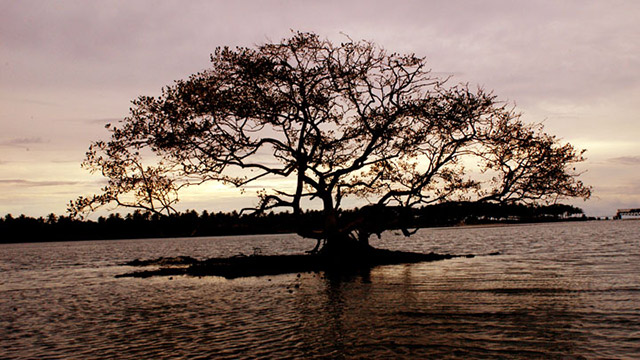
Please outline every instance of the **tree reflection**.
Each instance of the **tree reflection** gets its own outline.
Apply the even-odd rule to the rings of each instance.
[[[482,261],[462,259],[443,262],[384,266],[362,273],[349,276],[316,278],[316,286],[322,286],[320,305],[312,306],[313,301],[309,299],[298,303],[302,321],[306,322],[305,331],[311,330],[306,340],[321,343],[322,351],[332,357],[378,357],[382,356],[441,357],[557,357],[583,352],[588,345],[588,339],[580,329],[583,315],[575,310],[582,308],[580,292],[562,287],[561,274],[537,268],[528,270],[491,258]],[[533,279],[529,278],[528,272],[542,272]],[[311,295],[302,293],[301,299]],[[480,274],[491,274],[489,278]]]

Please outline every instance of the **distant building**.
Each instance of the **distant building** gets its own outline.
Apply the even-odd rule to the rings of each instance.
[[[632,209],[618,209],[617,212],[616,217],[615,215],[614,219],[640,219],[640,208],[636,208]]]

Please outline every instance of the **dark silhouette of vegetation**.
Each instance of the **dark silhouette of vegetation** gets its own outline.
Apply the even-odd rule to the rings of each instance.
[[[107,217],[100,217],[97,221],[76,219],[66,216],[57,216],[52,214],[45,218],[33,218],[22,215],[18,217],[7,215],[0,219],[1,242],[63,241],[80,240],[121,239],[167,237],[210,236],[279,233],[295,233],[299,226],[298,222],[309,229],[316,230],[322,222],[323,215],[322,211],[308,211],[298,216],[288,212],[275,213],[271,212],[259,214],[216,213],[189,211],[163,216],[149,212],[136,211],[123,217],[119,214],[112,214]],[[388,208],[382,219],[369,215],[370,222],[382,224],[375,233],[386,230],[467,224],[481,224],[555,221],[573,219],[582,219],[583,213],[581,209],[567,205],[531,206],[513,204],[508,205],[485,203],[444,203],[413,209],[408,213],[397,212],[399,209]],[[351,221],[360,217],[367,208],[342,211],[340,216]]]
[[[181,188],[215,180],[243,188],[257,185],[261,179],[292,180],[279,188],[260,191],[257,207],[242,210],[264,216],[287,216],[263,214],[273,210],[290,211],[292,229],[301,236],[318,239],[316,250],[336,260],[352,261],[354,253],[369,253],[368,237],[394,227],[410,236],[416,207],[452,201],[505,204],[549,204],[566,197],[589,197],[591,189],[578,180],[574,165],[583,161],[582,152],[543,132],[540,124],[525,124],[518,113],[490,92],[460,84],[451,86],[430,72],[423,57],[389,53],[371,42],[349,40],[337,45],[314,34],[296,33],[290,38],[252,48],[218,48],[211,56],[211,68],[164,88],[161,97],[140,96],[133,104],[130,115],[117,124],[108,126],[112,139],[93,143],[82,166],[109,179],[99,195],[78,198],[69,205],[71,215],[79,215],[110,203],[160,214],[172,214]],[[346,197],[357,197],[371,205],[356,211],[342,210]],[[464,164],[478,164],[478,171],[469,171]],[[320,213],[306,212],[304,208],[321,208]],[[253,232],[258,230],[257,217],[252,219]],[[192,231],[200,231],[194,215]]]

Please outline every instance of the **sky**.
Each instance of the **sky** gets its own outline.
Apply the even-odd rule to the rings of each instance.
[[[105,179],[79,168],[90,142],[109,138],[104,125],[127,116],[132,100],[141,95],[158,95],[162,87],[208,67],[210,53],[218,46],[254,46],[290,37],[291,30],[313,32],[338,43],[346,38],[371,40],[391,52],[413,53],[426,58],[433,73],[452,77],[453,83],[466,83],[492,90],[502,100],[513,102],[526,121],[544,123],[546,131],[586,151],[587,161],[579,165],[582,180],[593,187],[592,199],[567,201],[593,216],[613,216],[618,208],[640,207],[640,17],[640,1],[510,1],[404,1],[307,1],[303,0],[245,1],[68,1],[0,0],[0,214],[44,216],[50,213],[63,214],[70,199],[98,192]],[[181,197],[180,209],[229,211],[256,203],[255,197],[218,184],[191,191]]]

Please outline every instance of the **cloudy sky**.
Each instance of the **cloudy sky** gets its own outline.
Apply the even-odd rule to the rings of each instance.
[[[595,188],[592,200],[574,202],[590,215],[612,216],[617,208],[640,207],[640,19],[640,1],[472,1],[345,1],[106,1],[56,1],[0,0],[0,217],[7,213],[39,216],[51,213],[63,214],[69,200],[98,191],[103,179],[89,174],[79,166],[91,141],[106,138],[105,124],[126,116],[132,99],[140,95],[157,95],[162,87],[207,67],[209,55],[217,46],[252,46],[288,37],[291,30],[310,31],[340,42],[344,32],[354,39],[371,40],[394,52],[414,53],[426,57],[434,73],[454,76],[453,82],[465,82],[493,90],[502,99],[514,102],[527,121],[544,122],[546,130],[579,147],[587,149],[583,180]],[[184,208],[230,211],[254,202],[253,196],[241,197],[236,190],[215,186],[185,195],[180,205]]]

